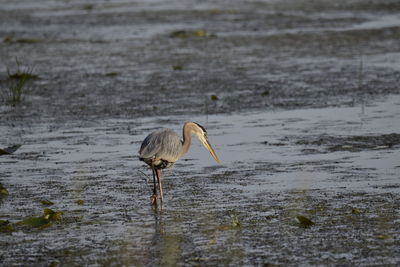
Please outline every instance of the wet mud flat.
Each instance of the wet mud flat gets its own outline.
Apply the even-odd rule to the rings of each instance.
[[[370,102],[357,107],[238,113],[228,115],[192,116],[191,118],[205,125],[222,164],[214,164],[210,155],[198,143],[194,143],[188,155],[164,174],[165,203],[162,209],[154,210],[150,205],[151,185],[150,170],[134,157],[141,141],[149,131],[159,126],[172,127],[178,132],[187,117],[148,117],[134,120],[116,119],[93,121],[87,127],[75,122],[51,130],[51,123],[38,124],[23,136],[27,142],[13,154],[0,157],[2,172],[2,185],[8,189],[10,195],[1,199],[1,220],[8,220],[14,230],[2,232],[2,261],[5,266],[25,264],[98,265],[189,265],[332,264],[373,264],[396,265],[399,261],[399,215],[400,125],[396,123],[400,118],[400,96],[392,96],[381,102]],[[45,208],[63,212],[62,218],[45,227],[22,226],[17,223],[29,217],[41,215]],[[50,206],[44,205],[43,199],[55,203]]]
[[[115,1],[111,2],[65,1],[0,1],[0,87],[2,94],[14,80],[9,76],[16,71],[16,56],[24,69],[32,69],[36,77],[29,80],[22,102],[12,108],[3,101],[0,107],[0,148],[17,144],[22,146],[12,154],[0,156],[0,235],[0,264],[5,266],[144,265],[341,265],[399,265],[400,117],[399,79],[400,72],[399,5],[396,1],[235,1],[217,3],[205,1]],[[180,132],[183,121],[193,120],[205,126],[222,164],[216,165],[206,151],[196,142],[187,156],[164,174],[165,202],[162,211],[150,208],[151,172],[135,157],[141,142],[148,133],[159,127],[168,127]]]
[[[208,104],[207,112],[213,113],[276,108],[317,107],[349,105],[380,94],[399,93],[399,61],[400,45],[398,38],[400,31],[399,4],[395,1],[299,1],[230,1],[228,5],[223,1],[141,1],[52,1],[48,0],[11,2],[0,0],[0,58],[0,79],[2,89],[8,87],[7,67],[12,74],[17,68],[15,58],[19,60],[23,68],[32,68],[38,79],[31,80],[24,96],[24,117],[42,119],[66,117],[109,116],[133,117],[159,115],[203,114],[211,95],[219,96],[218,104]],[[5,121],[9,112],[2,110],[1,114]]]

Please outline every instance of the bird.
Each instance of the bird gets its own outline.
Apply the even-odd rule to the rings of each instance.
[[[161,178],[161,170],[163,169],[172,167],[178,159],[187,153],[190,147],[192,139],[192,135],[195,135],[203,145],[210,153],[217,163],[221,163],[217,156],[208,139],[207,132],[204,127],[197,123],[193,122],[185,122],[183,128],[183,140],[181,140],[178,134],[171,129],[165,128],[150,133],[144,140],[141,145],[139,152],[139,159],[149,165],[152,170],[153,176],[153,194],[150,198],[151,204],[156,205],[157,203],[156,176],[159,189],[161,204],[163,201],[163,192]]]

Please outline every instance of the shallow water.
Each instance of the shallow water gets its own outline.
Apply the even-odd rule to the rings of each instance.
[[[39,200],[47,199],[56,203],[50,208],[63,211],[65,221],[44,229],[19,230],[1,237],[8,248],[3,247],[2,261],[6,265],[60,263],[64,265],[75,264],[123,265],[162,264],[259,264],[263,263],[286,264],[299,261],[305,264],[342,263],[361,263],[392,264],[400,260],[397,256],[399,189],[399,138],[387,145],[375,144],[371,138],[372,147],[354,145],[355,151],[342,141],[351,136],[378,136],[400,132],[400,96],[392,96],[377,102],[367,102],[364,106],[318,109],[280,110],[252,113],[201,116],[191,118],[206,127],[211,141],[222,163],[216,164],[206,150],[196,141],[187,155],[172,168],[164,172],[165,203],[161,211],[152,209],[149,203],[151,191],[151,171],[135,158],[140,143],[148,133],[158,127],[171,127],[178,131],[187,117],[168,117],[127,120],[120,119],[89,122],[87,126],[77,125],[54,125],[45,123],[26,129],[23,146],[12,155],[0,157],[0,164],[3,174],[2,183],[11,193],[1,204],[1,219],[15,222],[29,216],[39,216],[44,207]],[[317,224],[306,230],[296,223],[297,214],[305,214]],[[361,210],[359,214],[352,214],[352,207]],[[333,151],[328,149],[339,145],[344,148]],[[329,142],[312,142],[322,137]],[[84,205],[75,204],[75,200],[84,200]],[[237,226],[235,218],[241,223]],[[387,254],[391,257],[380,257]]]
[[[400,265],[399,182],[400,110],[399,85],[400,77],[399,4],[391,0],[368,1],[348,0],[320,1],[196,1],[157,0],[151,1],[0,1],[0,148],[15,144],[23,145],[13,155],[0,155],[0,182],[9,192],[9,196],[0,198],[0,220],[9,220],[15,230],[8,233],[0,222],[0,265],[68,266],[217,265]],[[161,211],[150,207],[151,172],[136,156],[143,137],[159,127],[169,127],[180,133],[183,122],[190,119],[204,125],[222,163],[217,165],[208,152],[195,141],[189,153],[172,168],[164,172],[165,203]],[[13,108],[2,101],[7,88],[13,81],[6,72],[16,72],[16,57],[22,69],[31,68],[38,78],[30,81],[20,104]],[[63,219],[46,228],[23,227],[15,223],[31,216],[40,216],[46,206],[40,202],[46,199],[54,202],[50,209],[64,212]],[[316,223],[308,227],[298,221],[299,214]],[[172,34],[177,30],[187,34],[178,38]],[[201,36],[192,36],[198,30]]]

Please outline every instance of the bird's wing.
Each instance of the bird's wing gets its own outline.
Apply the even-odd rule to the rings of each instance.
[[[181,152],[182,144],[178,135],[173,131],[169,129],[163,129],[156,131],[147,136],[143,142],[139,151],[140,158],[149,158],[156,157],[171,162],[175,162],[180,156]]]

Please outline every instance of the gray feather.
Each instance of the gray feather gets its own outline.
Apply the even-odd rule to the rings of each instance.
[[[139,153],[140,158],[149,159],[155,157],[172,163],[176,161],[180,158],[181,154],[182,147],[182,143],[179,136],[175,132],[170,129],[162,129],[152,133],[146,137],[141,146]]]

